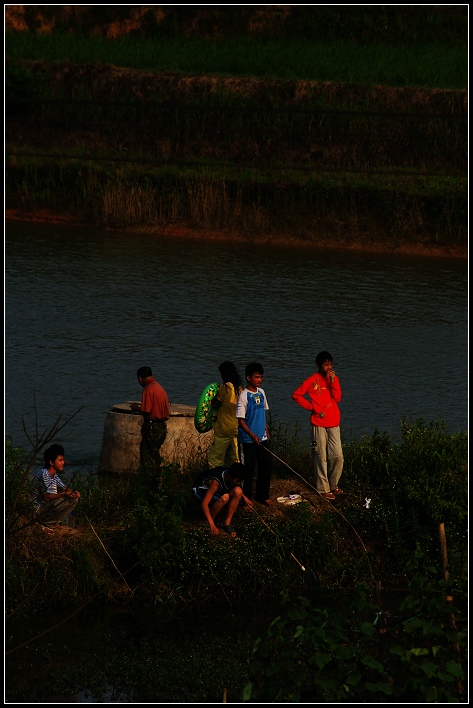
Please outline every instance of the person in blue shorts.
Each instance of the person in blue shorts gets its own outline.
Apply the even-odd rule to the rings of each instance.
[[[266,394],[261,387],[264,371],[262,365],[257,362],[252,362],[245,367],[246,387],[238,397],[236,408],[236,415],[239,424],[238,439],[240,454],[240,461],[246,466],[248,474],[243,484],[243,491],[246,499],[252,499],[253,475],[257,466],[258,472],[255,489],[255,501],[268,506],[273,506],[270,497],[270,485],[272,470],[272,456],[269,450],[269,442],[270,436],[266,416],[266,412],[269,408]]]
[[[215,467],[200,474],[194,482],[192,490],[194,495],[201,503],[201,507],[213,535],[219,535],[221,529],[232,537],[236,537],[236,532],[231,522],[236,509],[241,499],[251,508],[252,502],[243,495],[242,483],[247,473],[244,464],[237,462],[229,467],[221,466]],[[224,511],[223,523],[217,526],[215,522],[216,517],[222,511]]]

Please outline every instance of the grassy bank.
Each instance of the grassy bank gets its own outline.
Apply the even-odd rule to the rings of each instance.
[[[441,46],[433,44],[397,45],[364,44],[359,46],[348,40],[314,41],[310,39],[270,39],[263,42],[248,38],[221,41],[192,38],[183,42],[181,38],[121,37],[111,41],[102,37],[57,32],[53,34],[6,33],[7,54],[11,59],[43,60],[52,63],[68,61],[81,64],[96,63],[127,67],[141,71],[189,73],[204,75],[255,77],[268,80],[312,80],[350,83],[355,85],[428,86],[433,88],[466,89],[468,82],[467,66],[465,62],[466,48],[461,46]]]
[[[179,657],[179,645],[169,647],[174,662],[165,661],[160,643],[155,647],[127,634],[117,653],[108,648],[105,663],[88,653],[76,670],[70,666],[48,686],[72,695],[86,688],[98,697],[110,685],[141,703],[165,696],[170,701],[219,701],[224,686],[230,689],[232,701],[352,702],[395,700],[417,702],[459,701],[465,698],[467,575],[467,433],[449,435],[440,419],[433,423],[401,421],[402,440],[398,445],[379,432],[344,446],[343,497],[333,504],[319,497],[312,484],[310,452],[300,444],[298,430],[277,424],[272,435],[275,464],[271,493],[275,507],[256,506],[252,514],[239,509],[234,520],[239,537],[211,537],[200,508],[189,492],[201,461],[181,472],[171,465],[163,466],[163,486],[144,471],[130,476],[98,476],[94,471],[73,473],[70,485],[81,490],[76,529],[48,532],[33,524],[26,493],[32,461],[37,458],[41,444],[27,456],[7,446],[6,487],[6,606],[9,618],[25,618],[50,606],[69,608],[71,615],[84,604],[128,608],[138,605],[165,617],[177,616],[196,606],[218,608],[218,614],[233,610],[237,619],[239,605],[274,607],[278,616],[250,650],[254,635],[242,627],[236,644],[206,645],[205,656],[193,661],[193,647]],[[222,645],[230,660],[238,661],[241,671],[222,685],[200,681],[201,666],[220,661]],[[13,702],[33,696],[42,703],[45,690],[39,677],[34,690],[22,681],[7,688]],[[300,492],[304,502],[289,507],[276,503],[277,495]],[[7,641],[7,656],[13,658],[12,672],[17,671],[18,636],[14,634]],[[381,596],[386,589],[404,599],[395,602],[390,612],[383,612]],[[27,642],[35,653],[34,633],[29,629]],[[184,681],[167,682],[178,670]],[[47,644],[40,656],[49,656],[52,648]],[[152,660],[154,671],[142,673]]]
[[[387,435],[376,432],[365,440],[345,444],[344,496],[340,507],[319,498],[312,484],[310,453],[299,442],[298,431],[280,425],[273,433],[275,472],[271,495],[277,498],[296,486],[307,502],[290,508],[275,504],[273,509],[257,508],[253,514],[238,512],[239,542],[222,537],[216,545],[190,492],[192,481],[204,462],[198,461],[182,473],[171,464],[164,467],[162,488],[148,475],[108,477],[91,472],[73,474],[71,485],[81,490],[78,533],[50,535],[31,523],[31,510],[27,495],[29,470],[39,450],[26,457],[7,446],[7,557],[8,605],[12,610],[19,598],[29,596],[40,577],[42,586],[32,592],[38,602],[41,595],[62,602],[80,602],[98,594],[126,602],[131,585],[144,602],[177,604],[212,596],[223,588],[229,598],[256,591],[271,598],[290,587],[292,592],[313,591],[319,586],[331,589],[378,581],[385,587],[406,587],[405,568],[418,542],[434,564],[439,564],[437,525],[443,521],[448,528],[450,569],[455,576],[463,573],[466,533],[466,484],[467,434],[448,435],[441,420],[427,425],[421,421],[401,424],[402,442],[394,445]],[[75,558],[73,565],[61,561],[64,552]],[[111,556],[102,552],[95,530]],[[117,576],[117,568],[130,573],[125,577]],[[365,498],[372,499],[367,513]],[[311,570],[301,574],[301,565]]]
[[[251,8],[161,10],[160,16],[150,9],[111,8],[70,10],[49,8],[19,11],[6,36],[6,140],[7,210],[28,214],[49,212],[109,228],[160,230],[171,227],[211,234],[338,245],[395,250],[440,250],[449,255],[467,254],[467,116],[465,19],[462,13],[432,8],[381,11],[296,9],[257,11]]]
[[[147,165],[125,165],[118,171],[114,161],[92,166],[85,160],[66,161],[61,158],[45,164],[41,161],[18,157],[10,166],[7,187],[7,204],[24,214],[50,209],[57,214],[67,214],[77,223],[96,224],[107,228],[164,231],[171,225],[217,233],[221,236],[236,234],[249,240],[276,239],[323,246],[327,239],[331,244],[347,247],[357,245],[384,250],[403,250],[408,246],[428,251],[439,249],[456,256],[466,248],[466,229],[467,197],[454,178],[388,176],[378,177],[343,174],[330,177],[281,171],[277,174],[247,169],[238,175],[226,166],[207,168],[170,166],[159,168]]]
[[[369,85],[416,86],[467,89],[468,8],[463,6],[155,6],[6,6],[6,33],[7,55],[19,59],[42,59],[49,62],[106,63],[149,71],[164,71],[301,80],[338,81]]]

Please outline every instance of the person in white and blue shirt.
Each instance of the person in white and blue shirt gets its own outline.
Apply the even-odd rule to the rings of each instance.
[[[255,501],[268,506],[273,506],[270,497],[270,485],[272,470],[272,455],[269,451],[269,442],[270,436],[265,412],[270,409],[265,392],[261,387],[264,371],[260,363],[252,362],[246,366],[245,375],[247,384],[245,389],[239,395],[236,407],[236,416],[238,420],[238,440],[240,460],[245,466],[247,471],[247,476],[243,483],[243,494],[249,499],[253,499],[253,477],[256,466],[258,471],[255,488]]]
[[[60,444],[53,444],[44,452],[44,467],[35,474],[34,479],[36,486],[36,491],[33,501],[36,513],[36,522],[49,529],[59,529],[63,520],[74,511],[80,497],[79,491],[71,489],[61,480],[58,473],[63,472],[65,464],[64,449]]]

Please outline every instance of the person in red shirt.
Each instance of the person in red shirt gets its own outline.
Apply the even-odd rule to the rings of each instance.
[[[333,358],[329,352],[323,351],[316,356],[317,372],[304,381],[293,393],[292,398],[299,405],[305,409],[311,411],[311,419],[312,444],[314,451],[314,465],[317,491],[327,499],[332,500],[344,492],[337,486],[342,473],[344,461],[341,442],[340,429],[340,411],[338,405],[342,396],[340,382],[333,369]]]
[[[141,414],[144,418],[141,431],[140,454],[140,467],[159,473],[161,462],[160,449],[165,440],[167,433],[166,421],[170,418],[170,406],[167,394],[163,387],[155,380],[150,367],[144,366],[137,370],[138,381],[143,388],[141,406],[135,403],[131,404],[132,410]]]

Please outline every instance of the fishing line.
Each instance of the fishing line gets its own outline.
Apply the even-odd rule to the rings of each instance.
[[[209,566],[209,569],[212,574],[217,581],[220,586],[223,593],[231,608],[233,609],[231,602],[226,594],[222,584],[219,579],[215,574],[211,566]],[[236,615],[232,612],[232,616],[235,620],[236,619]]]
[[[73,612],[64,619],[49,627],[39,634],[28,639],[19,645],[5,652],[5,656],[14,652],[58,628],[68,621],[96,599],[104,592],[104,588],[101,588],[100,590]],[[147,559],[150,554],[148,554],[131,566],[124,574],[128,573],[145,560]],[[165,548],[170,543],[166,543],[161,549]]]
[[[253,506],[252,510],[254,514],[255,513],[262,522],[270,531],[274,535],[278,537],[282,540],[283,540],[266,522],[261,516],[255,508]],[[295,556],[292,551],[290,553],[291,557],[295,560],[303,571],[307,570],[306,569]]]
[[[131,589],[123,575],[118,568],[115,563],[99,536],[95,530],[89,518],[84,513],[84,515],[88,522],[93,532],[97,537],[99,541],[107,555],[110,559],[113,565],[125,583],[130,592],[133,594],[133,590]]]
[[[277,459],[283,464],[292,472],[299,477],[300,477],[305,484],[316,492],[322,499],[328,503],[331,508],[339,514],[350,527],[353,531],[356,536],[359,540],[365,552],[368,553],[368,552],[360,536],[356,530],[352,525],[340,511],[334,506],[310,483],[299,473],[292,468],[283,460],[267,447],[263,446],[263,448]],[[374,581],[374,577],[369,560],[367,558],[369,566],[371,575]]]

